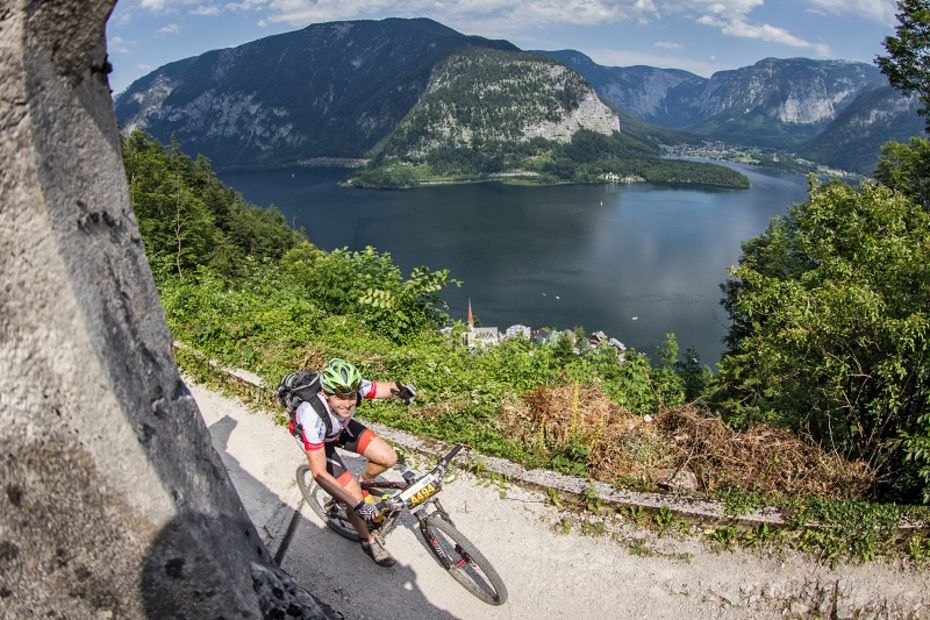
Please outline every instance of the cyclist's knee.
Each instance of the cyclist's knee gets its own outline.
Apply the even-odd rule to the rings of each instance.
[[[389,446],[385,446],[386,449],[378,450],[376,454],[369,455],[368,460],[374,464],[387,469],[393,467],[397,462],[398,456],[395,450]]]

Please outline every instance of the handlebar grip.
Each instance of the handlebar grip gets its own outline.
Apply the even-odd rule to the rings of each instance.
[[[444,466],[451,462],[455,457],[465,446],[462,443],[458,444],[448,453],[441,459],[441,462]]]

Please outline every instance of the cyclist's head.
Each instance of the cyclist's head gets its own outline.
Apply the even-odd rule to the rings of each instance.
[[[340,358],[333,358],[327,362],[321,372],[321,386],[324,392],[329,395],[336,395],[345,394],[357,391],[361,386],[362,378],[356,367],[350,363]]]

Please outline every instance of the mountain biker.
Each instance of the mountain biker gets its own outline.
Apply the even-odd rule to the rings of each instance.
[[[353,364],[338,358],[330,359],[320,373],[320,390],[316,396],[323,404],[331,422],[331,432],[327,433],[326,425],[309,401],[301,402],[288,429],[300,428],[298,439],[306,453],[313,479],[334,498],[346,504],[348,517],[360,537],[363,551],[379,566],[389,567],[395,564],[394,558],[378,541],[372,538],[368,526],[377,515],[374,504],[364,501],[366,493],[335,451],[336,446],[358,453],[368,460],[361,478],[372,482],[375,477],[396,463],[397,455],[394,449],[372,431],[354,418],[357,406],[365,399],[398,398],[409,404],[415,394],[415,387],[394,382],[375,382],[364,379]]]

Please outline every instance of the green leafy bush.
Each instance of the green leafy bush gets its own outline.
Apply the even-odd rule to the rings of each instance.
[[[721,363],[722,388],[717,397],[733,424],[762,420],[788,426],[849,458],[865,460],[878,474],[889,497],[916,499],[930,495],[930,253],[930,213],[906,197],[882,186],[865,184],[858,188],[836,183],[821,185],[812,182],[809,201],[793,207],[785,218],[773,222],[766,233],[744,245],[744,255],[725,286],[725,304],[734,322],[729,337],[730,352]]]

